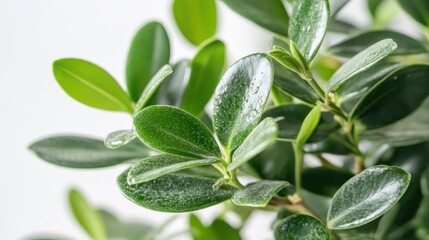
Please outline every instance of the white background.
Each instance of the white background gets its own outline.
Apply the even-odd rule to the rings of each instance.
[[[52,75],[51,64],[56,59],[67,57],[83,58],[98,64],[107,70],[124,86],[124,69],[126,56],[130,41],[136,31],[146,22],[152,20],[161,21],[167,28],[172,46],[172,62],[185,57],[190,59],[195,53],[195,48],[186,42],[178,31],[172,18],[170,0],[123,0],[0,0],[0,149],[0,239],[22,239],[33,234],[48,233],[58,234],[76,239],[87,239],[86,235],[73,220],[67,205],[66,198],[67,189],[74,186],[82,190],[94,205],[107,207],[124,219],[140,219],[156,225],[168,218],[170,214],[154,212],[136,206],[123,197],[116,186],[116,177],[125,167],[120,166],[99,170],[73,170],[50,165],[38,159],[26,149],[31,142],[39,138],[54,134],[63,133],[84,134],[101,138],[113,130],[128,128],[131,123],[129,115],[91,109],[71,99],[60,89]],[[230,63],[245,55],[255,52],[268,50],[271,38],[270,34],[232,12],[219,2],[219,26],[218,37],[227,44]],[[273,214],[259,213],[254,215],[242,234],[247,239],[272,239],[269,229]],[[366,23],[366,13],[361,0],[357,0],[347,7],[342,15],[352,20],[357,20],[361,25]],[[186,228],[186,217],[184,215],[169,228],[167,232],[172,233]],[[207,222],[219,209],[215,207],[199,212]]]

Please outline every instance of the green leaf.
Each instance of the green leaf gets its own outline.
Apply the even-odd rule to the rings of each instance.
[[[278,222],[274,227],[274,235],[276,240],[289,240],[293,239],[308,240],[327,240],[332,239],[328,230],[321,221],[311,216],[307,215],[299,214],[295,214],[284,219]]]
[[[328,197],[332,197],[342,185],[352,177],[354,176],[353,174],[344,170],[328,168],[326,167],[318,167],[314,168],[308,168],[303,170],[302,175],[302,184],[304,188],[314,193]]]
[[[327,91],[331,92],[335,90],[351,78],[361,72],[366,70],[384,58],[392,52],[397,48],[397,44],[393,40],[389,39],[385,39],[374,44],[369,47],[352,58],[339,68],[336,72],[328,82],[326,86]]]
[[[271,89],[271,95],[273,99],[274,104],[277,105],[291,104],[293,102],[293,98],[288,94],[282,90],[278,87],[273,85]]]
[[[281,0],[266,0],[262,1],[258,0],[222,0],[230,8],[242,16],[262,27],[272,32],[285,36],[288,34],[288,29],[289,17],[283,4]]]
[[[306,78],[306,74],[302,74],[305,72],[305,68],[298,62],[292,54],[288,52],[283,49],[278,49],[278,48],[274,50],[269,52],[269,55],[286,68],[301,76],[302,78]]]
[[[278,127],[276,121],[272,118],[266,118],[258,124],[247,137],[244,141],[234,152],[232,158],[232,162],[228,165],[227,170],[231,171],[237,168],[241,165],[249,160],[259,153],[263,151],[276,142],[278,133]]]
[[[367,0],[367,5],[370,12],[373,18],[376,18],[377,12],[380,6],[385,0]]]
[[[226,222],[220,219],[215,219],[210,226],[205,226],[198,218],[195,214],[191,214],[189,220],[191,230],[190,228],[193,240],[241,240],[240,233],[239,235],[239,230],[232,227]]]
[[[358,31],[358,28],[353,24],[346,21],[341,20],[336,18],[330,20],[327,31],[342,34],[346,34],[348,35],[354,32]]]
[[[117,239],[138,240],[142,240],[143,236],[147,236],[147,234],[154,231],[154,228],[151,226],[137,222],[122,222],[118,218],[108,211],[103,209],[99,209],[98,211],[103,221],[108,239]]]
[[[267,206],[271,199],[281,190],[288,186],[289,184],[288,182],[280,181],[270,181],[266,180],[250,184],[243,188],[236,191],[231,199],[233,203],[240,206],[259,207],[263,207]]]
[[[337,192],[332,199],[327,218],[327,224],[330,229],[351,229],[368,223],[379,217],[395,205],[405,192],[411,180],[411,175],[403,169],[397,167],[381,166],[383,165],[369,168],[347,181]]]
[[[321,115],[321,109],[319,105],[317,105],[310,111],[304,120],[302,124],[299,132],[295,140],[297,145],[301,147],[305,144],[313,133],[317,126],[319,122]]]
[[[96,168],[112,166],[121,163],[134,159],[140,159],[148,156],[152,154],[151,150],[142,145],[139,141],[133,142],[119,149],[115,149],[115,150],[107,148],[101,140],[78,136],[72,136],[60,135],[39,140],[29,146],[29,149],[33,151],[38,157],[50,163],[61,166],[73,168]]]
[[[133,101],[138,102],[143,91],[148,84],[150,80],[161,67],[169,62],[170,56],[170,45],[167,33],[161,23],[157,22],[150,22],[143,26],[135,35],[129,50],[126,68],[126,82],[128,91]]]
[[[234,228],[225,221],[220,219],[215,219],[210,226],[210,230],[211,229],[215,232],[217,236],[217,240],[227,240],[225,239],[232,240],[241,240],[240,232],[239,229]],[[202,239],[205,240],[207,239]]]
[[[217,12],[216,7],[215,0],[206,0],[202,1],[198,0],[174,0],[173,5],[173,12],[176,23],[178,27],[186,39],[194,45],[198,45],[207,39],[215,35],[217,26]]]
[[[364,95],[377,83],[389,74],[400,67],[400,64],[391,63],[386,61],[381,61],[368,69],[354,76],[347,81],[336,90],[336,103],[342,107],[345,111],[350,112],[355,106],[358,100]]]
[[[350,119],[357,120],[368,130],[382,127],[395,122],[409,115],[419,107],[429,94],[429,65],[410,65],[402,68],[390,74],[374,86],[357,104],[350,115]]]
[[[331,11],[331,16],[336,16],[350,1],[351,0],[329,0]]]
[[[427,50],[424,45],[420,42],[408,36],[401,33],[387,30],[380,30],[376,31],[373,31],[362,33],[347,39],[331,47],[329,51],[334,54],[343,57],[351,57],[358,54],[375,43],[384,39],[389,38],[396,42],[398,46],[396,50],[391,53],[391,55],[406,55],[427,53]]]
[[[421,177],[420,182],[422,194],[425,196],[429,196],[429,168],[428,168],[422,173]]]
[[[261,116],[270,91],[273,77],[273,68],[270,58],[265,54],[253,54],[239,60],[228,69],[222,78],[216,90],[214,98],[214,103],[213,118],[214,130],[219,141],[228,151],[231,151],[240,145],[258,123]]]
[[[132,185],[149,181],[164,175],[174,172],[193,167],[215,164],[223,162],[221,159],[195,159],[191,158],[172,155],[164,154],[159,155],[151,156],[142,160],[131,168],[128,175],[128,184]]]
[[[403,146],[415,144],[429,140],[429,98],[427,98],[421,106],[414,112],[408,116],[401,120],[387,126],[371,130],[366,131],[366,130],[361,131],[359,134],[360,139],[364,139],[373,141],[386,143],[393,146]]]
[[[181,108],[198,117],[204,110],[204,108],[212,96],[219,81],[225,64],[225,46],[223,42],[218,40],[213,40],[201,46],[191,63],[191,71],[189,81],[186,90],[185,90],[181,104]]]
[[[273,64],[274,66],[274,84],[282,90],[290,95],[307,103],[313,105],[319,100],[319,97],[306,80],[302,79],[299,75],[286,68],[281,65],[275,60]]]
[[[113,77],[103,69],[92,63],[84,60],[71,58],[66,58],[64,59],[56,60],[53,64],[53,72],[58,83],[67,94],[76,100],[86,105],[100,109],[114,111],[122,111],[132,113],[134,106],[130,99]]]
[[[93,208],[79,191],[75,189],[71,189],[68,194],[69,204],[75,218],[80,225],[88,234],[92,239],[97,240],[102,240],[106,239],[106,232],[104,224],[100,215],[97,210]]]
[[[123,194],[131,201],[145,208],[157,211],[168,212],[187,212],[202,209],[220,203],[230,198],[236,189],[226,184],[215,190],[212,187],[218,179],[179,174],[173,174],[165,175],[151,181],[130,186],[127,182],[128,171],[126,171],[118,177],[118,184]]]
[[[157,98],[157,103],[161,105],[169,105],[179,107],[189,79],[190,71],[190,61],[185,59],[180,61],[173,65],[173,73],[168,76],[162,83],[159,88],[156,96]]]
[[[171,74],[173,70],[172,69],[169,65],[164,65],[158,70],[152,78],[144,89],[137,103],[134,111],[135,113],[139,111],[145,107],[149,100],[158,88],[160,84],[164,81],[165,78]]]
[[[192,115],[178,108],[169,106],[152,106],[142,109],[138,114],[134,116],[134,126],[140,140],[146,145],[154,149],[167,153],[189,157],[206,158],[220,157],[221,153],[217,144],[209,129],[205,125]]]
[[[424,26],[429,27],[429,2],[425,0],[415,0],[411,1],[407,0],[397,0],[400,5],[405,12],[406,12],[416,21]]]
[[[301,0],[294,3],[289,29],[289,36],[292,41],[296,43],[300,51],[303,55],[309,64],[316,54],[324,38],[326,31],[330,15],[329,4],[328,0],[320,0],[316,1],[310,0]]]
[[[425,196],[422,201],[417,214],[416,217],[416,234],[419,238],[420,239],[426,239],[429,235],[429,196]]]
[[[104,141],[104,145],[108,148],[113,149],[119,148],[129,143],[137,137],[137,136],[134,130],[120,130],[111,133],[106,137]]]
[[[346,136],[345,137],[341,130],[332,132],[330,135],[320,141],[310,141],[317,133],[318,129],[316,131],[305,145],[303,149],[306,153],[318,154],[327,153],[338,155],[347,155],[352,153],[350,148],[348,144],[348,140]]]

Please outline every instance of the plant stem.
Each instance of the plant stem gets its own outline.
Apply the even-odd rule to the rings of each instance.
[[[308,80],[308,82],[313,89],[319,96],[323,101],[325,98],[325,92],[323,90],[315,80],[314,77],[310,77],[312,78]]]
[[[303,158],[303,154],[302,147],[298,146],[295,142],[291,145],[293,146],[295,162],[295,173],[294,171],[295,179],[295,184],[296,192],[297,196],[301,197],[301,187],[302,189],[301,182],[301,177]]]
[[[231,184],[232,185],[238,188],[242,188],[244,187],[239,181],[237,177],[237,169],[235,169],[231,171],[230,170]]]

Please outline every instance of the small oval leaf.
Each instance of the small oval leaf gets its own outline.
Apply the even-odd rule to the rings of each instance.
[[[311,216],[307,215],[299,214],[295,214],[284,219],[276,223],[274,227],[274,235],[276,240],[289,240],[293,239],[308,240],[327,240],[332,239],[328,230],[321,221]]]
[[[293,6],[289,29],[289,37],[296,44],[308,63],[310,63],[316,54],[324,38],[326,31],[330,15],[329,0],[320,0],[316,1],[312,0],[301,0],[299,1],[295,1]]]
[[[296,138],[296,143],[300,148],[304,146],[304,145],[308,140],[311,136],[315,130],[319,122],[321,115],[321,107],[317,104],[308,114],[304,120],[302,124],[298,134]]]
[[[189,168],[193,167],[209,165],[223,162],[221,161],[223,160],[214,158],[210,159],[196,159],[166,154],[159,155],[151,156],[142,160],[131,168],[128,174],[128,182],[130,185],[135,184],[146,182],[167,174]]]
[[[205,125],[192,115],[178,108],[169,106],[152,106],[142,109],[138,114],[134,116],[134,126],[140,140],[146,145],[162,152],[189,157],[205,158],[220,157],[221,153],[219,148],[213,136],[210,131]]]
[[[169,105],[179,107],[185,90],[189,79],[190,71],[190,61],[185,59],[179,61],[173,65],[173,73],[164,80],[159,88],[157,95],[156,94],[157,100],[157,104],[162,105]]]
[[[158,70],[152,78],[144,89],[136,105],[134,112],[137,112],[144,108],[149,100],[158,88],[165,78],[171,74],[173,70],[172,69],[169,65],[164,65]]]
[[[271,59],[265,54],[253,54],[238,61],[227,70],[216,89],[214,100],[213,122],[216,135],[221,144],[230,151],[239,146],[258,123],[261,116],[271,88],[273,77],[273,69]]]
[[[280,181],[270,181],[266,180],[250,184],[243,188],[236,191],[231,199],[233,203],[239,206],[258,207],[263,207],[267,206],[271,199],[281,190],[288,186],[289,184],[288,182]]]
[[[80,59],[68,58],[55,61],[53,65],[53,72],[58,83],[67,94],[76,100],[86,105],[96,108],[113,111],[122,111],[131,113],[134,106],[127,94],[123,90],[112,76],[103,69],[93,63]]]
[[[182,109],[196,116],[200,116],[203,111],[205,106],[212,96],[219,81],[225,64],[225,47],[224,43],[218,40],[213,40],[202,46],[193,59],[191,63],[191,69],[189,81],[185,90],[181,104]]]
[[[105,138],[104,143],[104,144],[107,148],[114,149],[121,147],[127,144],[136,138],[137,136],[134,130],[120,130],[111,133]]]
[[[334,91],[348,80],[357,74],[364,71],[372,66],[387,56],[391,53],[397,48],[397,44],[393,40],[389,39],[384,39],[372,45],[363,51],[356,55],[344,64],[339,68],[327,83],[326,88],[328,92]]]
[[[92,239],[97,240],[106,240],[106,232],[104,223],[98,211],[92,207],[84,197],[79,191],[75,189],[71,189],[69,192],[68,197],[70,207],[74,216],[80,225],[88,234]]]
[[[127,181],[128,170],[118,176],[118,184],[123,194],[131,201],[145,208],[157,211],[168,212],[187,212],[202,209],[222,202],[230,198],[236,189],[226,184],[217,189],[212,189],[217,179],[180,174],[173,174],[165,175],[151,181],[134,185],[129,185]]]
[[[150,22],[143,26],[135,35],[128,53],[126,69],[126,82],[128,91],[133,101],[137,102],[145,88],[154,74],[164,65],[169,63],[170,55],[170,45],[167,33],[162,24],[158,22]]]
[[[278,133],[278,127],[276,121],[272,118],[266,118],[258,124],[247,137],[241,145],[235,150],[233,155],[231,164],[228,165],[227,170],[230,171],[235,169],[252,158],[256,155],[263,151],[276,142]]]
[[[281,0],[266,0],[262,1],[258,0],[222,0],[226,5],[234,11],[251,21],[260,26],[272,32],[285,36],[287,36],[288,28],[289,17],[283,4]]]
[[[369,168],[347,181],[337,192],[333,197],[328,213],[327,220],[328,228],[333,229],[351,229],[368,223],[379,217],[395,205],[405,192],[411,180],[411,175],[404,170],[398,167],[391,167],[382,165]]]
[[[217,23],[217,12],[216,7],[215,0],[174,0],[173,5],[173,12],[176,23],[182,33],[188,41],[195,45],[198,45],[207,39],[215,35],[216,31]]]
[[[50,163],[61,166],[73,168],[98,168],[112,166],[124,162],[128,160],[144,158],[151,155],[153,152],[138,141],[133,142],[119,149],[115,149],[115,150],[107,148],[101,140],[78,136],[55,136],[40,140],[29,146],[29,149],[36,153],[38,157]]]

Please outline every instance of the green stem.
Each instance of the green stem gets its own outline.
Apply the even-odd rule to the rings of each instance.
[[[301,176],[303,160],[303,154],[302,147],[298,146],[295,142],[291,145],[293,146],[295,161],[295,183],[296,193],[300,198],[302,189],[301,180]]]
[[[325,98],[325,92],[323,90],[315,80],[313,77],[307,82],[310,84],[311,88],[312,87],[322,100],[326,99]]]

